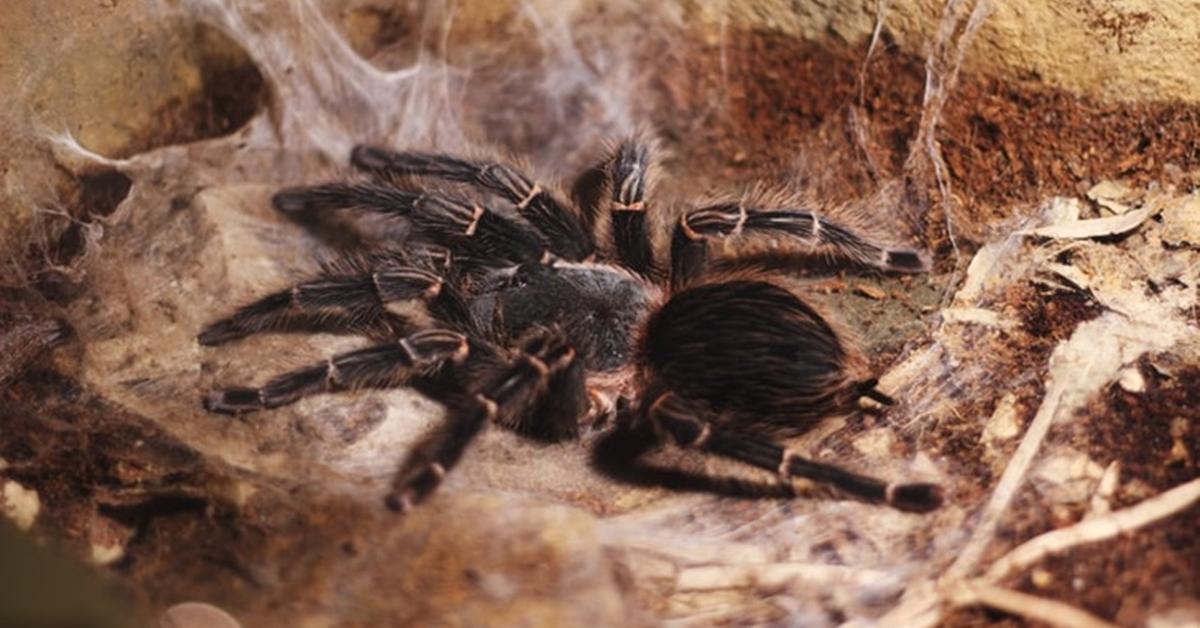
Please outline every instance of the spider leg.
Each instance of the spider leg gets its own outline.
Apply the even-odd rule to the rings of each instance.
[[[460,363],[467,358],[469,347],[466,337],[458,333],[437,329],[418,332],[392,343],[372,346],[336,355],[323,362],[278,375],[258,388],[234,387],[214,391],[203,399],[205,408],[212,412],[233,414],[287,405],[304,397],[324,392],[368,388],[382,388],[399,386],[414,377],[434,370],[448,361]]]
[[[661,436],[648,421],[625,423],[618,422],[618,426],[600,438],[591,451],[591,464],[595,470],[622,483],[650,488],[658,488],[677,491],[702,492],[730,497],[776,498],[795,497],[795,492],[790,485],[776,482],[749,481],[733,477],[718,477],[650,463],[643,460],[644,456],[661,447],[663,443]]]
[[[696,412],[672,393],[664,393],[650,406],[649,417],[657,427],[680,446],[697,448],[763,469],[776,472],[785,478],[801,477],[828,484],[847,494],[872,502],[885,503],[903,511],[926,512],[938,508],[943,500],[939,485],[927,483],[887,483],[877,479],[851,472],[836,466],[808,460],[761,436],[724,428],[697,417]]]
[[[869,398],[878,403],[885,406],[890,406],[896,403],[894,399],[877,388],[878,378],[868,378],[857,383],[856,386],[861,397]]]
[[[355,167],[371,173],[395,176],[431,176],[446,180],[471,184],[499,195],[515,205],[519,213],[545,237],[553,254],[570,261],[580,261],[591,255],[594,247],[590,234],[581,218],[565,207],[548,191],[512,167],[502,163],[471,161],[451,156],[411,151],[397,152],[361,144],[352,150],[351,162]]]
[[[561,405],[546,397],[555,391],[554,382],[565,373],[569,373],[576,364],[574,349],[557,335],[535,335],[525,343],[515,358],[496,371],[472,398],[449,412],[450,428],[441,438],[431,443],[428,449],[418,455],[428,462],[411,473],[399,473],[385,503],[395,512],[405,512],[428,497],[437,487],[446,473],[460,461],[468,445],[490,423],[517,425],[523,422],[523,415],[541,410],[556,416],[556,409],[576,411],[577,404]]]
[[[653,256],[646,218],[646,179],[649,166],[649,148],[647,144],[631,139],[620,143],[613,157],[611,168],[612,187],[611,194],[611,232],[618,257],[623,265],[640,274],[647,274],[653,266]]]
[[[630,137],[618,144],[614,150],[598,163],[585,171],[576,179],[572,187],[572,198],[580,208],[590,226],[594,226],[606,210],[610,219],[608,226],[617,258],[622,265],[644,276],[652,271],[654,262],[650,236],[646,216],[646,195],[652,149],[650,143],[636,137]]]
[[[508,265],[541,259],[544,255],[543,246],[539,237],[525,225],[479,205],[431,192],[416,192],[381,183],[367,182],[337,182],[320,185],[290,188],[278,192],[271,200],[275,208],[285,214],[344,209],[353,209],[408,217],[417,228],[435,242],[451,250],[456,256]]]
[[[525,413],[510,415],[516,423],[499,422],[522,434],[544,442],[559,442],[578,437],[580,420],[588,413],[591,401],[588,394],[583,359],[573,359],[576,355],[573,347],[567,347],[571,352],[571,359],[566,361],[550,356],[542,359],[552,367],[545,381],[545,395]],[[566,346],[564,339],[551,338],[551,342]],[[548,351],[562,351],[551,347]]]
[[[209,326],[197,338],[202,345],[217,345],[264,331],[324,330],[375,331],[375,335],[395,336],[412,326],[402,315],[387,310],[386,304],[417,299],[429,300],[438,296],[443,288],[443,280],[435,274],[414,268],[394,268],[355,276],[332,277],[301,283],[289,289],[271,294],[241,308],[232,315]]]
[[[570,194],[572,200],[579,209],[589,231],[593,232],[603,210],[611,187],[610,167],[612,159],[612,155],[606,155],[604,159],[586,169],[576,177],[571,187]]]
[[[681,217],[672,236],[671,255],[672,284],[678,288],[702,273],[709,257],[708,246],[710,240],[729,238],[742,235],[773,234],[780,235],[815,252],[823,250],[833,252],[865,265],[896,272],[923,272],[929,269],[928,259],[918,251],[900,248],[886,248],[863,237],[844,225],[806,210],[764,210],[748,208],[738,203],[724,203],[694,210]]]

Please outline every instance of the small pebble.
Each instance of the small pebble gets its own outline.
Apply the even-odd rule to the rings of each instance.
[[[40,500],[38,494],[35,490],[29,489],[14,481],[10,480],[4,484],[2,493],[0,493],[0,507],[5,515],[22,531],[27,531],[32,527],[40,511]]]
[[[91,549],[91,563],[101,566],[111,565],[125,556],[125,549],[121,544],[105,545],[92,544]]]
[[[1052,574],[1043,569],[1035,569],[1031,574],[1031,583],[1037,588],[1044,589],[1053,584],[1054,578]]]
[[[186,602],[174,606],[165,611],[159,622],[160,628],[241,628],[241,624],[224,610],[210,604],[198,602]]]
[[[1132,393],[1141,393],[1146,391],[1146,381],[1140,370],[1135,366],[1124,369],[1121,373],[1119,380],[1119,385],[1126,391]]]

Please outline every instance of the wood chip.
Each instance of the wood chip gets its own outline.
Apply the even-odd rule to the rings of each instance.
[[[859,283],[855,285],[855,290],[860,294],[869,298],[877,300],[882,300],[887,297],[887,293],[878,287],[872,285]]]

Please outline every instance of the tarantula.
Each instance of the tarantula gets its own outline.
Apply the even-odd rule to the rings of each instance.
[[[715,273],[709,266],[713,241],[767,234],[801,252],[820,253],[893,272],[926,271],[928,261],[916,251],[883,246],[808,209],[750,207],[734,201],[689,210],[675,223],[666,263],[662,263],[649,235],[651,146],[633,137],[618,144],[571,188],[574,207],[509,164],[361,145],[351,150],[350,163],[365,176],[361,180],[283,189],[271,199],[276,210],[295,216],[349,209],[408,219],[412,233],[399,249],[371,255],[355,270],[342,270],[265,297],[212,324],[198,336],[202,344],[215,345],[265,331],[319,330],[366,335],[381,342],[274,377],[259,387],[229,387],[207,394],[203,403],[210,412],[237,413],[281,406],[316,393],[372,387],[414,386],[448,407],[448,427],[398,473],[385,504],[404,512],[430,495],[482,428],[493,423],[548,442],[577,437],[585,427],[610,433],[596,467],[622,477],[647,451],[670,442],[728,458],[790,478],[805,478],[825,483],[849,495],[910,511],[928,511],[941,505],[941,488],[929,483],[889,483],[801,457],[776,441],[808,430],[827,415],[852,409],[863,397],[890,404],[853,344],[778,275],[762,270]]]

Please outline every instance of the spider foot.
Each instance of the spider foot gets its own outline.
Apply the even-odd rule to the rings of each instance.
[[[202,331],[197,337],[197,341],[204,346],[214,346],[238,339],[248,335],[243,328],[230,319],[226,319],[213,324]]]
[[[260,389],[236,387],[213,391],[206,395],[202,401],[204,408],[210,412],[224,414],[239,414],[259,410],[265,407]]]
[[[427,465],[400,483],[395,488],[385,499],[386,506],[394,512],[401,514],[408,512],[416,505],[425,500],[440,484],[446,473],[445,468],[440,464],[436,462]]]
[[[915,251],[914,250],[893,250],[885,252],[881,265],[885,268],[896,271],[917,273],[922,272],[928,272],[930,265],[930,261],[926,257]]]
[[[930,483],[912,483],[910,484],[889,485],[887,489],[887,503],[897,509],[908,512],[929,512],[935,510],[943,504],[943,491],[939,485]]]

